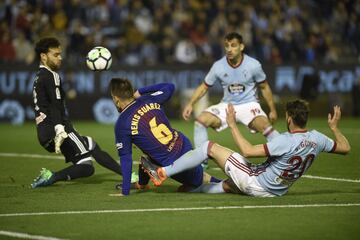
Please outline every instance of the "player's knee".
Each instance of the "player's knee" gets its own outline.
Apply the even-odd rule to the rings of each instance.
[[[99,146],[97,144],[94,139],[89,136],[82,136],[82,137],[84,140],[86,144],[89,151],[91,151],[95,149],[95,148]]]
[[[80,164],[82,168],[82,175],[83,177],[87,177],[91,176],[95,173],[95,169],[93,165],[91,164],[93,163],[89,164],[88,162],[85,162]]]
[[[207,154],[210,158],[214,158],[215,151],[216,145],[216,143],[211,141],[207,141],[207,142],[203,144],[206,144],[207,150]]]
[[[258,117],[256,117],[249,125],[249,127],[259,132],[262,132],[267,129],[271,124],[267,117],[261,116]]]
[[[208,128],[208,126],[205,120],[204,122],[202,119],[198,118],[195,120],[195,127],[199,127],[202,128],[200,127]]]

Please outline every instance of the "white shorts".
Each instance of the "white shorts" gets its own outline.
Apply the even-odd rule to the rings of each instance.
[[[236,114],[236,122],[240,122],[246,126],[248,126],[255,117],[261,116],[268,117],[262,109],[259,103],[255,102],[250,102],[248,103],[234,105],[234,107]],[[213,105],[204,110],[205,111],[210,113],[214,115],[220,119],[221,121],[221,127],[214,129],[219,132],[227,128],[228,126],[226,120],[226,110],[228,106],[228,103],[222,102],[218,103],[220,104]]]
[[[277,196],[269,192],[262,187],[257,180],[256,176],[265,171],[265,169],[259,169],[255,170],[250,168],[251,164],[242,156],[238,153],[234,152],[227,160],[225,164],[225,171],[226,175],[230,177],[242,193],[250,196],[259,197],[274,197]]]

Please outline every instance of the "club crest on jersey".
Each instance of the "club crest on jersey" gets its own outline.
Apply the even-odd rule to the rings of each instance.
[[[236,95],[238,95],[243,92],[245,91],[245,86],[241,84],[231,84],[228,86],[228,90],[231,94]]]

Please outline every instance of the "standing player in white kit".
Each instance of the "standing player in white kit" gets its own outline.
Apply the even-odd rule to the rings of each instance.
[[[236,121],[240,122],[254,131],[260,132],[269,140],[278,135],[277,131],[273,129],[271,123],[277,119],[277,114],[271,90],[266,80],[266,76],[259,61],[243,53],[244,47],[242,36],[234,31],[226,35],[224,44],[225,48],[226,56],[215,62],[211,68],[204,81],[195,91],[190,100],[185,107],[183,111],[183,119],[189,120],[195,103],[218,81],[222,84],[224,95],[222,101],[218,104],[211,106],[202,112],[197,118],[195,122],[194,135],[194,144],[197,147],[208,140],[207,128],[210,127],[219,132],[227,128],[226,115],[226,110],[228,103],[233,104],[236,112]],[[269,115],[269,119],[261,107],[257,94],[257,88],[259,88],[270,110]],[[207,168],[207,162],[202,166]]]

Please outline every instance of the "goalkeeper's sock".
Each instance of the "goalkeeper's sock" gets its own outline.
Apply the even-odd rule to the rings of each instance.
[[[98,163],[102,166],[120,175],[122,175],[121,170],[120,164],[119,164],[106,152],[101,150],[97,143],[96,145],[93,151],[92,150],[92,155],[93,157],[96,161]]]
[[[61,181],[71,180],[74,179],[92,176],[95,170],[93,166],[89,164],[79,164],[77,165],[73,165],[54,173],[54,182]]]
[[[204,160],[208,158],[207,150],[208,150],[209,141],[206,141],[205,143],[193,150],[189,151],[183,155],[170,165],[162,168],[165,170],[166,176],[170,177],[185,170],[193,168],[201,164]]]

